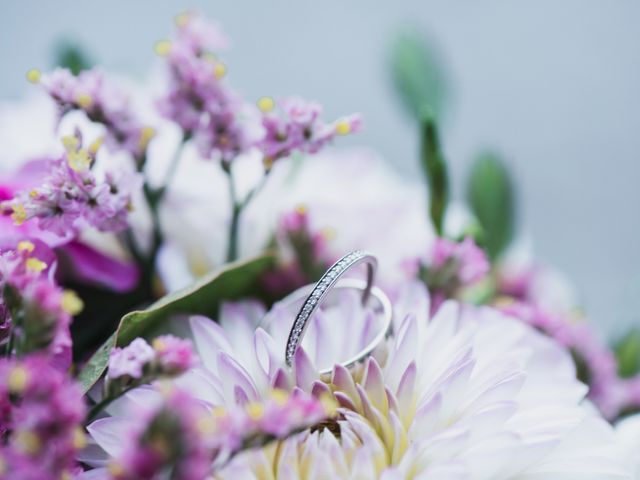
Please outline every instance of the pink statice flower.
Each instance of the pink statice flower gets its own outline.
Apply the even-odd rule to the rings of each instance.
[[[229,455],[246,448],[262,446],[274,439],[283,439],[290,436],[294,433],[319,424],[329,419],[337,413],[337,403],[328,394],[322,400],[300,390],[289,393],[283,390],[275,389],[268,394],[266,399],[256,402],[251,402],[244,405],[235,405],[229,408],[219,407],[213,410],[214,419],[211,433],[214,446],[221,454]]]
[[[17,247],[0,253],[0,321],[3,331],[0,343],[5,344],[12,338],[14,347],[10,353],[19,354],[40,350],[48,352],[52,361],[62,369],[68,368],[71,360],[71,339],[69,329],[73,316],[82,309],[82,302],[73,292],[60,288],[53,279],[53,267],[36,256],[34,252],[47,250],[42,242],[38,243],[38,251],[35,243],[28,241],[21,241]],[[53,254],[41,256],[48,259],[53,258]]]
[[[210,422],[211,416],[205,405],[195,399],[185,391],[171,388],[164,396],[160,404],[144,407],[128,422],[126,435],[122,438],[124,442],[118,456],[111,461],[103,477],[114,480],[150,480],[161,478],[162,472],[172,471],[172,478],[184,480],[201,480],[206,478],[211,468],[214,452],[206,430],[203,426]]]
[[[227,49],[230,43],[229,39],[218,24],[207,19],[193,12],[184,12],[176,18],[177,30],[175,34],[175,38],[177,42],[196,53],[221,51]]]
[[[453,242],[444,238],[438,238],[434,243],[431,253],[431,258],[430,267],[438,270],[446,268],[453,264],[455,274],[462,284],[468,284],[473,283],[481,279],[488,273],[490,267],[485,252],[477,246],[471,237],[467,237],[461,242]]]
[[[185,372],[196,364],[198,360],[197,356],[194,352],[192,342],[188,339],[184,339],[171,335],[162,335],[154,339],[152,343],[159,372],[166,375],[177,375]]]
[[[108,365],[108,378],[113,379],[124,377],[129,377],[133,379],[142,379],[144,368],[154,361],[156,353],[152,347],[142,338],[136,338],[127,346],[123,348],[117,347],[113,349],[110,353]]]
[[[258,144],[265,158],[271,163],[281,158],[287,157],[296,152],[311,154],[316,153],[338,135],[342,135],[359,131],[361,127],[361,119],[359,115],[353,115],[339,119],[331,123],[326,123],[321,119],[322,109],[318,103],[297,97],[290,97],[283,100],[279,109],[275,109],[264,114],[262,122],[265,132],[264,137]]]
[[[117,396],[126,390],[142,384],[153,382],[159,378],[179,376],[197,364],[199,359],[194,352],[192,342],[187,339],[182,339],[173,335],[167,334],[155,338],[151,345],[143,338],[137,338],[125,347],[117,347],[112,349],[109,357],[105,395]]]
[[[434,242],[427,260],[407,263],[407,270],[422,279],[429,288],[433,296],[432,309],[437,310],[444,300],[457,297],[463,288],[467,287],[483,279],[489,273],[490,265],[485,253],[475,243],[469,236],[459,243],[445,238],[437,237]]]
[[[81,422],[85,416],[85,407],[80,389],[75,383],[68,379],[64,373],[52,367],[48,359],[41,355],[31,355],[19,360],[0,359],[0,457],[0,477],[5,478],[50,480],[70,477],[77,472],[78,466],[75,459],[78,450],[84,447],[85,441]]]
[[[38,226],[43,230],[49,231],[62,237],[74,237],[83,225],[89,225],[101,231],[120,231],[127,227],[128,214],[131,209],[132,194],[142,186],[139,176],[129,173],[107,172],[102,179],[92,170],[99,142],[84,149],[80,134],[63,138],[66,149],[65,153],[59,158],[50,162],[50,172],[41,185],[19,194],[11,200],[0,204],[4,211],[11,210],[14,221],[19,225],[31,219],[38,219]]]
[[[249,105],[222,82],[227,68],[212,53],[226,45],[224,37],[214,25],[193,14],[185,14],[179,18],[177,30],[165,53],[170,74],[170,84],[168,92],[158,100],[158,108],[163,115],[180,126],[186,137],[192,137],[202,156],[206,158],[214,158],[227,162],[250,149],[259,137],[261,132],[256,109]]]
[[[281,261],[277,268],[266,273],[263,279],[263,283],[267,289],[275,294],[285,294],[320,278],[335,259],[329,251],[328,245],[331,235],[330,231],[314,228],[311,224],[309,211],[305,206],[301,205],[291,211],[285,212],[281,217],[276,235],[276,239],[281,252]]]
[[[71,111],[78,110],[84,112],[89,120],[104,125],[106,132],[106,143],[112,151],[127,151],[140,161],[145,154],[148,143],[154,135],[153,129],[144,125],[137,117],[128,97],[125,92],[107,80],[103,72],[97,69],[83,71],[76,76],[65,69],[57,69],[52,72],[41,77],[40,82],[44,89],[58,105],[60,117]]]

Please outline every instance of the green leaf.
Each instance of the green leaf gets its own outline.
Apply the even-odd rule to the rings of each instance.
[[[86,51],[78,43],[67,40],[61,40],[56,46],[54,52],[54,65],[58,67],[67,68],[75,75],[92,67],[93,63]]]
[[[485,247],[490,259],[495,260],[511,242],[515,228],[515,193],[509,173],[506,167],[497,155],[490,153],[486,153],[479,156],[473,164],[468,186],[467,196],[471,208],[482,228]]]
[[[627,334],[624,338],[617,343],[614,349],[618,364],[618,371],[619,375],[625,378],[631,377],[640,372],[640,330],[634,330]]]
[[[245,261],[232,263],[199,279],[191,285],[182,290],[163,297],[146,309],[130,312],[122,318],[116,331],[94,354],[81,371],[78,377],[84,392],[88,391],[105,371],[111,349],[116,346],[124,346],[131,342],[134,338],[152,333],[171,316],[179,313],[204,315],[215,318],[221,302],[240,298],[249,295],[254,291],[261,275],[273,265],[275,257],[270,254]]]
[[[439,119],[442,115],[447,97],[447,82],[441,60],[435,47],[429,44],[422,35],[415,31],[402,32],[396,39],[392,47],[391,58],[391,68],[395,87],[403,103],[412,116],[419,120],[424,108],[429,107]]]
[[[434,228],[439,235],[443,235],[444,221],[444,217],[449,197],[449,189],[447,165],[441,150],[437,126],[431,113],[425,111],[422,118],[422,143],[421,148],[422,166],[428,183],[430,199],[429,205],[430,209],[430,215]]]

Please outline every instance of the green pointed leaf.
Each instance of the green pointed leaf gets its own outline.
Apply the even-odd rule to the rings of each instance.
[[[515,228],[515,193],[508,170],[499,157],[491,153],[485,153],[477,158],[473,165],[469,181],[467,195],[470,206],[483,230],[484,245],[491,260],[495,260],[511,242]]]
[[[617,343],[614,349],[618,364],[618,371],[619,375],[625,378],[631,377],[640,372],[640,330],[633,330],[626,335],[622,340]]]
[[[58,67],[67,68],[75,75],[84,70],[90,69],[92,67],[93,63],[86,51],[76,42],[72,42],[68,40],[63,40],[56,45],[54,53],[54,65]]]
[[[249,260],[232,263],[199,279],[191,285],[177,292],[164,296],[146,309],[130,312],[122,318],[116,332],[97,350],[78,375],[79,380],[84,392],[90,389],[105,371],[111,349],[116,346],[125,346],[137,337],[150,334],[172,315],[180,313],[191,314],[200,314],[215,318],[221,302],[245,297],[256,290],[256,285],[261,275],[273,265],[275,259],[274,255],[266,255]]]
[[[414,30],[413,32],[403,32],[394,42],[391,55],[391,66],[394,84],[401,100],[407,109],[414,118],[419,119],[422,111],[427,107],[433,111],[437,118],[441,118],[447,98],[447,82],[443,66],[437,51],[424,37]]]
[[[430,200],[429,205],[430,211],[430,215],[434,228],[439,235],[443,235],[444,221],[444,217],[446,210],[449,197],[449,189],[447,165],[445,159],[441,150],[437,126],[433,117],[429,112],[423,113],[422,122],[422,146],[421,144],[422,167],[428,183]]]

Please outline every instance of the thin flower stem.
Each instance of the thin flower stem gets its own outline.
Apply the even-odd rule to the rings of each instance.
[[[238,236],[240,217],[243,208],[243,204],[238,199],[233,176],[230,164],[225,162],[222,165],[227,176],[229,188],[229,192],[232,209],[231,224],[230,222],[226,262],[231,262],[236,260],[238,256]]]
[[[191,136],[190,132],[184,132],[168,168],[163,182],[160,187],[155,188],[151,186],[146,176],[143,186],[143,194],[149,210],[152,222],[152,241],[150,250],[147,254],[143,254],[133,235],[133,232],[129,228],[123,235],[124,241],[132,255],[142,270],[141,283],[143,288],[150,293],[151,289],[151,284],[157,256],[164,239],[162,231],[159,210],[162,201],[171,181],[175,176],[186,143],[190,140]],[[139,173],[144,173],[147,161],[145,152],[144,156],[136,161]]]
[[[183,133],[183,134],[180,142],[172,158],[159,191],[160,200],[161,200],[169,186],[171,182],[175,176],[186,144],[191,138],[191,133],[187,131]]]
[[[127,393],[138,386],[140,386],[137,384],[126,388],[121,392],[116,395],[108,396],[104,397],[101,401],[92,406],[87,415],[85,422],[85,425],[94,420],[96,416],[110,404],[115,400]]]
[[[227,262],[237,261],[238,255],[239,231],[241,215],[244,210],[252,200],[263,188],[266,183],[268,176],[270,170],[266,170],[259,184],[251,190],[241,202],[238,198],[230,163],[226,162],[221,165],[227,175],[229,186],[229,190],[232,209],[231,221],[229,231],[227,255]]]

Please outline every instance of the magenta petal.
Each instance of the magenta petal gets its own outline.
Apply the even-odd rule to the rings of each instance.
[[[106,287],[117,292],[125,292],[131,290],[137,285],[139,278],[139,272],[136,264],[123,262],[107,256],[88,246],[78,242],[73,241],[57,249],[60,259],[60,267],[58,274],[66,280],[70,279],[99,286]]]

